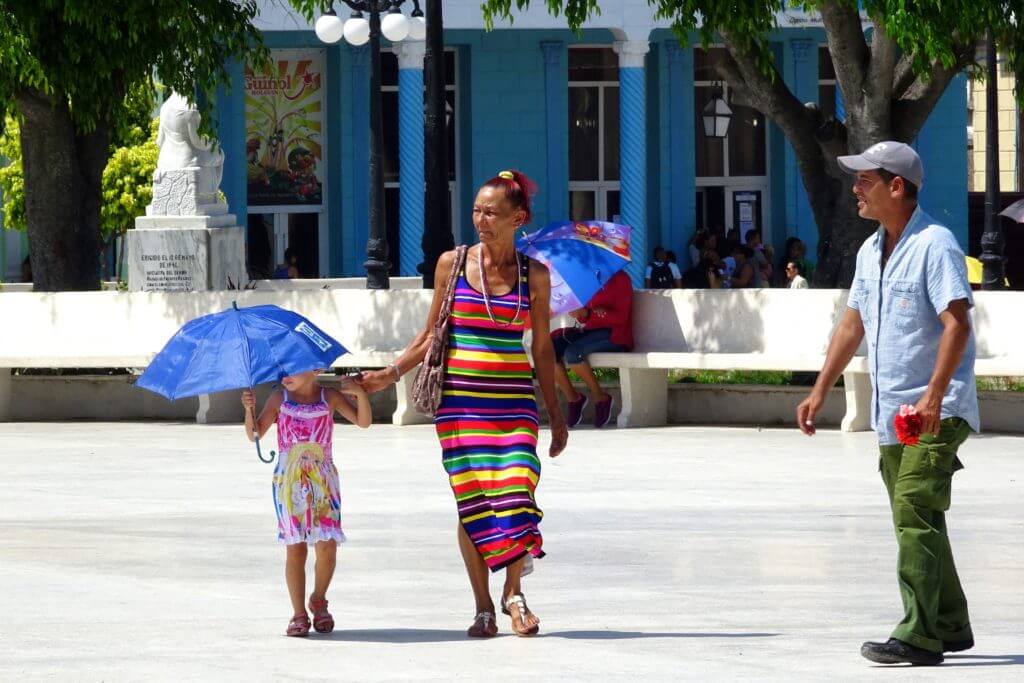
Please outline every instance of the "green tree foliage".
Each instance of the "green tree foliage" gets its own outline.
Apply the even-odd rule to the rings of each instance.
[[[730,58],[721,66],[720,77],[728,83],[741,104],[755,107],[779,127],[793,148],[820,235],[816,285],[846,286],[852,278],[857,248],[874,226],[858,218],[847,182],[834,160],[838,155],[861,151],[884,138],[912,142],[953,78],[966,69],[975,69],[977,49],[990,27],[1003,54],[1007,55],[1012,69],[1019,71],[1024,54],[1024,0],[861,0],[831,0],[731,2],[716,0],[647,0],[654,17],[669,24],[681,42],[724,43]],[[845,121],[824,118],[816,106],[804,106],[782,80],[771,41],[778,38],[779,18],[787,8],[817,13],[824,30],[847,112]],[[543,0],[550,13],[565,16],[570,27],[577,30],[599,10],[599,0]],[[489,27],[497,20],[511,20],[515,9],[526,9],[530,0],[484,0],[481,7]],[[1017,96],[1024,102],[1024,89],[1018,89]]]
[[[101,230],[105,240],[113,232],[121,232],[133,226],[135,216],[144,214],[144,208],[151,198],[151,181],[159,148],[155,146],[156,122],[152,117],[154,102],[148,87],[135,87],[125,100],[123,117],[119,119],[111,146],[111,157],[102,175],[103,206],[101,210]],[[4,131],[0,138],[0,194],[4,218],[2,228],[24,231],[26,227],[24,174],[22,164],[20,126],[13,117],[8,116]],[[135,211],[141,207],[142,211],[129,217],[126,212]]]
[[[105,239],[122,234],[133,227],[136,217],[145,215],[145,209],[152,199],[152,180],[159,152],[156,142],[159,120],[155,119],[150,124],[149,137],[136,144],[117,148],[112,154],[103,173],[102,180],[103,203],[101,209],[101,230]]]
[[[5,0],[0,11],[0,121],[12,114],[20,126],[25,205],[24,212],[36,290],[91,289],[98,287],[102,183],[112,143],[137,144],[149,136],[147,102],[154,101],[154,78],[168,88],[186,94],[202,93],[197,102],[203,115],[204,133],[212,132],[215,120],[211,110],[215,87],[228,79],[227,67],[232,58],[262,60],[266,55],[259,30],[251,24],[258,12],[257,0],[191,0],[187,3],[152,0]]]
[[[25,229],[24,177],[21,160],[20,131],[17,121],[9,115],[6,120],[3,133],[0,137],[0,169],[0,199],[2,199],[3,228],[21,230]]]

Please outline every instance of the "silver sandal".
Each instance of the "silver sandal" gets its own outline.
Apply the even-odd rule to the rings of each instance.
[[[515,605],[519,614],[520,621],[524,623],[526,614],[532,614],[527,605],[523,593],[513,595],[507,600],[502,597],[501,604],[502,613],[511,617],[509,609],[509,605]],[[539,617],[538,624],[524,631],[517,630],[513,624],[513,630],[516,635],[522,637],[529,637],[539,634]]]

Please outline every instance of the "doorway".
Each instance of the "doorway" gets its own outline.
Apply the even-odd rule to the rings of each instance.
[[[744,239],[746,232],[751,229],[761,229],[764,243],[771,243],[772,236],[767,231],[770,224],[766,219],[767,213],[767,188],[764,183],[752,182],[713,184],[714,180],[698,179],[696,199],[696,221],[697,227],[725,233],[734,228],[739,231],[740,241]],[[720,182],[727,179],[715,179]]]
[[[322,276],[321,261],[321,213],[298,213],[277,212],[273,213],[250,213],[248,217],[247,236],[247,260],[250,279],[271,279],[277,267],[285,262],[285,251],[290,248],[296,253],[299,278],[317,278]]]

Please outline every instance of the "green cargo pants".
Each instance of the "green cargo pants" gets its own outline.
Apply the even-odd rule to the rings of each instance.
[[[963,467],[956,452],[971,431],[964,419],[954,418],[942,419],[939,434],[923,434],[917,446],[880,446],[880,471],[889,496],[898,546],[898,576],[905,616],[890,636],[928,651],[943,652],[943,642],[965,641],[972,638],[967,605],[956,570],[947,534],[944,512],[950,508],[952,474]]]

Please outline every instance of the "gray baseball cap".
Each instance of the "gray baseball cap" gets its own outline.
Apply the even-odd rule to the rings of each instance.
[[[842,169],[849,173],[855,173],[863,171],[883,169],[901,177],[919,188],[923,185],[923,166],[920,158],[914,149],[904,143],[892,141],[883,141],[872,146],[861,154],[857,155],[839,156],[836,160]]]

